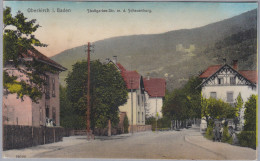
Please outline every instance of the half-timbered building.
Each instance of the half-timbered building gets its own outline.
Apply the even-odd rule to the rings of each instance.
[[[227,65],[229,64],[219,65],[215,65],[208,67],[205,71],[200,74],[200,78],[202,78],[203,82],[201,83],[202,91],[202,96],[205,98],[209,98],[211,97],[217,99],[221,99],[226,102],[229,103],[234,106],[234,105],[239,94],[241,94],[244,104],[252,94],[257,94],[257,73],[256,71],[248,70],[238,70],[238,63],[237,61],[233,61],[233,66]],[[243,107],[240,112],[240,124],[243,125],[244,123],[244,107]]]

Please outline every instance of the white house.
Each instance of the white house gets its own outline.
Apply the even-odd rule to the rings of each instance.
[[[202,96],[205,98],[210,98],[210,97],[218,99],[222,99],[222,100],[231,104],[234,104],[239,94],[241,94],[244,104],[252,94],[257,94],[257,73],[256,71],[244,70],[238,70],[238,62],[235,60],[232,67],[231,66],[227,64],[221,65],[217,65],[209,66],[204,72],[200,74],[200,78],[202,78],[203,82],[201,83],[202,89]],[[242,125],[243,127],[244,121],[244,107],[243,107],[240,112],[240,125]]]
[[[165,96],[166,87],[166,83],[165,79],[161,78],[154,78],[146,77],[148,78],[144,78],[144,84],[146,100],[146,114],[151,117],[152,116],[157,118],[161,118],[163,116],[162,113],[163,100]]]

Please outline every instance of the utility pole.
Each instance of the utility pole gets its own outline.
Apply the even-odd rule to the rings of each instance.
[[[133,79],[131,77],[130,81],[131,89],[131,122],[132,126],[131,124],[131,130],[133,136],[133,86],[132,88],[133,83]]]
[[[87,123],[86,121],[87,125],[86,129],[87,131],[87,139],[89,140],[94,137],[93,136],[91,129],[90,131],[90,56],[91,48],[90,50],[91,46],[89,41],[88,43],[87,48],[87,61],[88,75],[87,90],[87,108],[86,112],[87,118]]]
[[[155,113],[156,117],[156,127],[155,131],[157,131],[157,122],[158,118],[157,113],[157,91],[156,94],[156,115]]]

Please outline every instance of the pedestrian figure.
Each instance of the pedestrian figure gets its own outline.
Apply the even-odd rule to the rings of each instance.
[[[221,137],[221,131],[220,124],[217,124],[216,122],[215,127],[213,131],[215,132],[213,132],[214,134],[214,139],[215,141],[219,141],[220,143]]]

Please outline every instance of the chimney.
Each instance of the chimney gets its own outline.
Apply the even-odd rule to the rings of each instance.
[[[150,73],[147,73],[147,80],[150,80]]]
[[[233,60],[233,69],[238,70],[238,60]]]
[[[226,58],[223,58],[223,63],[226,64]]]
[[[113,56],[112,62],[113,61],[116,65],[117,61],[117,56]]]

